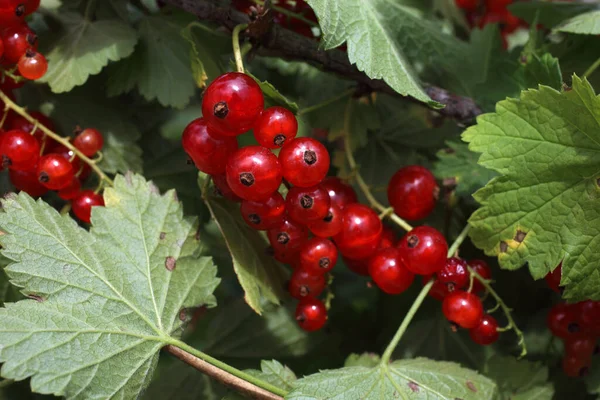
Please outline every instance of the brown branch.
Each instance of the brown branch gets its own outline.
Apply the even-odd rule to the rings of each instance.
[[[319,49],[316,41],[298,34],[273,23],[265,30],[264,26],[253,28],[251,24],[247,34],[259,44],[257,54],[264,56],[283,58],[290,60],[307,62],[319,66],[326,71],[332,72],[354,81],[367,90],[381,92],[397,96],[401,96],[384,81],[371,79],[349,62],[347,54],[342,51],[335,49],[325,51]],[[252,22],[249,16],[234,9],[224,8],[208,0],[166,0],[166,2],[183,9],[197,16],[202,20],[212,21],[231,30],[238,25]],[[438,111],[442,115],[456,119],[461,122],[468,122],[481,113],[480,109],[471,98],[455,95],[442,88],[431,86],[425,86],[425,91],[434,100],[447,106],[443,109]],[[419,104],[425,105],[418,100],[411,97],[402,97]]]
[[[178,358],[178,359],[191,366],[208,376],[233,389],[253,399],[262,400],[283,400],[283,398],[242,379],[237,377],[230,373],[210,364],[179,348],[171,345],[167,345],[163,349]]]

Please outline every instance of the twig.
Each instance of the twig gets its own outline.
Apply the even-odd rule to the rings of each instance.
[[[599,58],[584,72],[583,76],[584,78],[588,78],[599,66],[600,68],[600,58]]]
[[[240,24],[235,27],[232,34],[232,42],[233,50],[235,61],[237,72],[244,73],[244,69],[242,55],[240,48],[240,41],[239,37],[241,32],[248,27],[248,24]]]
[[[462,243],[466,238],[468,234],[470,229],[470,225],[468,223],[463,229],[448,251],[448,257],[453,257]]]

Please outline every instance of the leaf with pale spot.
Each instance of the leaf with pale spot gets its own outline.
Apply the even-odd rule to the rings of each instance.
[[[600,34],[600,11],[592,11],[587,13],[576,16],[566,21],[554,29],[555,31],[579,34],[594,35]]]

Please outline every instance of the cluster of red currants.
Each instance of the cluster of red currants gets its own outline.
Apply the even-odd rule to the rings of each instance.
[[[75,216],[86,223],[90,223],[91,207],[105,204],[102,196],[90,190],[82,190],[82,184],[91,172],[90,166],[77,157],[72,150],[48,137],[25,118],[19,115],[15,115],[5,121],[6,131],[0,128],[0,147],[1,169],[8,169],[10,179],[15,188],[35,197],[43,195],[50,190],[56,190],[59,197],[70,202]],[[97,129],[89,128],[82,130],[77,130],[73,143],[76,149],[88,157],[93,156],[103,147],[103,136]],[[47,128],[54,131],[54,124],[49,118],[37,111],[33,111],[29,114]]]
[[[279,25],[309,38],[316,38],[310,24],[303,20],[285,14],[281,12],[275,11],[273,14],[273,22]],[[294,14],[300,15],[305,19],[310,21],[317,22],[316,16],[310,6],[303,0],[273,0],[273,5],[289,11]],[[250,15],[253,11],[253,7],[256,7],[256,3],[251,0],[233,0],[232,3],[233,7],[242,12]]]
[[[578,377],[585,376],[589,371],[593,355],[598,353],[597,341],[600,336],[600,301],[587,300],[574,304],[558,303],[553,306],[547,315],[547,325],[553,335],[564,341],[564,355],[562,363],[563,370],[566,375],[572,377]],[[545,278],[550,288],[560,294],[561,264]]]
[[[25,20],[26,17],[34,12],[39,8],[40,0],[2,0],[0,4],[0,63],[5,70],[9,70],[13,76],[22,77],[29,80],[36,80],[40,78],[46,73],[48,66],[47,60],[41,53],[37,52],[37,35],[30,29]],[[0,86],[4,93],[20,86],[22,82],[18,82],[5,74]]]

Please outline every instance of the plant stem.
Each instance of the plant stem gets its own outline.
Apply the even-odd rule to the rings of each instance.
[[[46,127],[37,120],[29,115],[26,110],[18,105],[10,99],[7,95],[0,91],[0,98],[5,104],[5,106],[13,110],[35,126],[36,128],[41,130],[47,136],[53,139],[66,147],[79,157],[84,162],[90,166],[93,171],[97,174],[100,180],[100,185],[107,183],[112,186],[113,182],[97,165],[95,161],[86,156],[82,153],[74,146],[73,146],[69,140],[55,133]]]
[[[584,72],[583,77],[585,78],[589,77],[600,65],[600,58],[599,58]]]
[[[358,170],[358,166],[352,152],[350,141],[350,118],[353,99],[349,99],[345,112],[344,129],[344,147],[347,160],[350,167],[353,172],[357,183],[370,205],[381,213],[386,212],[388,208],[379,202],[372,194],[369,187],[360,174]],[[413,230],[413,227],[404,220],[394,213],[393,213],[388,217],[398,225],[407,231]]]
[[[217,380],[234,388],[239,391],[251,396],[251,398],[270,400],[283,400],[282,397],[288,394],[286,391],[235,368],[212,357],[194,348],[179,340],[173,339],[170,345],[164,347],[168,352],[174,355],[182,361]]]
[[[309,107],[302,109],[298,111],[298,115],[303,115],[317,110],[321,108],[325,107],[354,93],[355,89],[349,89],[333,97]]]
[[[244,69],[242,56],[240,48],[240,44],[239,40],[240,32],[248,27],[248,24],[238,24],[234,29],[232,33],[232,41],[233,49],[235,60],[237,71],[244,74]]]
[[[466,238],[468,234],[470,229],[470,225],[468,223],[463,229],[448,251],[448,257],[453,257],[457,251],[460,246]]]
[[[381,365],[385,365],[388,364],[392,354],[416,313],[420,307],[435,281],[432,279],[424,286],[404,318],[398,330],[386,349],[382,356],[381,361]]]
[[[289,16],[302,21],[312,26],[319,26],[318,23],[317,23],[306,18],[302,15],[289,10],[278,6],[273,5],[272,4],[271,9],[285,15]],[[253,0],[254,2],[255,3],[264,7],[265,1],[261,0]]]

